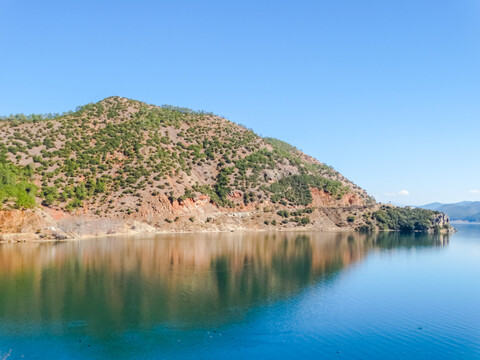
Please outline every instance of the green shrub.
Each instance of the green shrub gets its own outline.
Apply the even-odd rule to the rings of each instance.
[[[304,226],[310,223],[310,219],[307,217],[302,217],[299,222],[302,226]]]

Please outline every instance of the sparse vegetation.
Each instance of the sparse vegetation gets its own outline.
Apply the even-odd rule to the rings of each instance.
[[[330,168],[317,162],[304,160],[297,149],[279,140],[270,138],[262,139],[250,130],[203,111],[198,111],[166,105],[158,107],[123,98],[111,97],[94,104],[87,104],[64,114],[28,115],[13,115],[0,118],[2,164],[8,161],[10,170],[18,177],[1,186],[2,201],[12,201],[19,207],[33,207],[37,196],[42,205],[72,211],[87,204],[101,214],[119,210],[105,199],[166,195],[172,201],[183,201],[201,194],[208,195],[213,202],[221,206],[235,207],[242,204],[228,197],[233,190],[241,191],[243,205],[256,202],[263,203],[269,196],[276,203],[305,205],[312,199],[307,186],[317,186],[338,198],[348,189],[343,184],[332,178],[340,176]],[[281,179],[272,185],[267,171],[274,175],[283,164],[296,167],[300,174]],[[30,177],[40,182],[39,192],[29,181]],[[132,211],[137,211],[141,203],[136,201]],[[28,163],[29,176],[23,173],[25,167]]]
[[[189,206],[200,198],[220,207],[255,209],[269,214],[268,220],[263,216],[258,220],[266,225],[304,226],[311,224],[313,195],[311,188],[321,191],[338,206],[346,193],[353,194],[366,204],[372,201],[365,192],[330,167],[307,156],[293,146],[273,138],[261,138],[251,130],[209,113],[166,105],[158,107],[125,98],[111,97],[94,104],[89,104],[62,114],[30,115],[13,115],[0,118],[0,207],[24,209],[39,205],[71,212],[81,211],[100,216],[141,216],[143,207],[168,200],[171,206]],[[432,225],[427,214],[413,212],[410,218],[406,211],[383,209],[368,215],[348,216],[345,222],[388,229],[424,229]],[[163,213],[155,222],[184,224],[180,219]],[[189,217],[190,222],[197,223],[194,217]],[[209,216],[205,222],[214,222]]]

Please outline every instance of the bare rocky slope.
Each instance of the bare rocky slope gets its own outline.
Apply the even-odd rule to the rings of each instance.
[[[14,115],[2,118],[0,122],[0,236],[2,240],[60,238],[136,232],[186,231],[277,230],[311,229],[324,230],[357,230],[368,231],[377,229],[435,231],[448,229],[449,219],[439,212],[420,209],[402,209],[378,204],[362,189],[333,169],[280,140],[260,137],[251,130],[212,114],[168,106],[159,107],[120,97],[111,97],[94,104],[89,104],[64,114],[32,115]]]

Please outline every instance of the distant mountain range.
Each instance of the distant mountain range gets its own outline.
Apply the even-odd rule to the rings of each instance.
[[[446,213],[452,221],[459,221],[480,222],[480,201],[465,201],[457,203],[445,204],[436,202],[424,205],[419,207],[421,208],[434,210]]]

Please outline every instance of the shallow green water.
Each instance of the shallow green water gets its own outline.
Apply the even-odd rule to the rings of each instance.
[[[0,359],[10,352],[9,359],[84,359],[179,358],[184,359],[289,358],[402,359],[408,357],[417,359],[468,359],[480,356],[480,226],[461,225],[459,233],[449,236],[385,234],[373,235],[334,233],[241,233],[197,235],[174,235],[140,238],[110,238],[60,243],[0,245]]]

